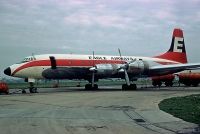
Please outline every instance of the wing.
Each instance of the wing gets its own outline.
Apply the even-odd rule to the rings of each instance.
[[[162,75],[166,74],[179,72],[185,70],[193,70],[200,69],[200,63],[189,63],[187,64],[180,64],[166,65],[154,66],[149,68],[149,72],[150,76],[157,75]]]

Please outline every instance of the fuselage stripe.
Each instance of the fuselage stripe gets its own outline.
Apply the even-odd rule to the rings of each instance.
[[[73,67],[83,67],[88,66],[86,67],[91,67],[97,64],[120,64],[124,63],[124,61],[114,60],[86,60],[69,59],[56,59],[56,63],[58,67],[66,66]],[[38,66],[49,66],[50,68],[51,64],[50,60],[37,60],[35,61],[31,61],[21,66],[15,70],[12,74],[13,75],[20,71],[21,70],[25,69],[26,68]]]
[[[75,59],[56,59],[57,68],[58,67],[88,67],[88,68],[93,66],[97,64],[122,64],[126,62],[127,61],[115,60],[94,60],[94,61],[90,59],[91,60]],[[12,74],[13,75],[20,71],[21,70],[31,67],[40,66],[47,66],[51,67],[51,61],[48,59],[44,60],[37,60],[28,62],[19,67],[15,70],[14,71]],[[154,61],[160,64],[177,64],[172,62],[171,63],[169,62],[162,61],[164,62],[162,62]]]

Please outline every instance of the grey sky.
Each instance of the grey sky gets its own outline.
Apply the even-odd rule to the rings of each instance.
[[[172,32],[175,27],[183,28],[184,32],[186,46],[189,62],[200,62],[200,56],[199,52],[200,48],[200,0],[144,0],[0,0],[0,62],[0,75],[2,75],[3,69],[12,64],[18,62],[28,55],[49,53],[71,53],[92,54],[93,49],[97,55],[98,54],[118,55],[117,48],[121,48],[122,55],[152,56],[166,51],[169,47],[171,40]]]

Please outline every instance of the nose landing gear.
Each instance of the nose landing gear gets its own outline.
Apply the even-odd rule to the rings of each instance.
[[[33,82],[29,82],[29,92],[32,93],[38,93],[37,89],[38,88],[34,87],[34,83]],[[25,89],[22,89],[22,94],[26,94],[27,93]]]
[[[34,83],[32,82],[29,83],[30,85],[29,89],[30,93],[38,93],[37,89],[38,88],[34,87]]]

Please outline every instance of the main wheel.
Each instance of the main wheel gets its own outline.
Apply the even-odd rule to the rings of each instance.
[[[172,87],[173,86],[173,82],[171,81],[165,81],[165,86],[168,87]]]
[[[23,88],[22,93],[23,94],[27,93],[26,92]]]
[[[29,88],[30,93],[34,93],[33,88]]]
[[[36,86],[34,89],[34,93],[38,93]]]
[[[131,89],[129,90],[136,90],[137,89],[137,85],[135,84],[130,84],[129,88]]]
[[[98,85],[96,84],[95,83],[93,89],[96,90],[98,89]]]
[[[97,90],[98,89],[98,85],[96,84],[95,83],[93,88],[92,85],[93,84],[86,84],[85,86],[85,90]]]
[[[91,90],[92,86],[91,84],[86,84],[85,86],[85,90]]]
[[[157,85],[158,84],[154,81],[153,80],[152,84],[155,88]]]
[[[186,86],[191,86],[191,83],[189,82],[184,82],[182,83]]]
[[[193,87],[197,87],[199,83],[197,82],[193,82],[192,85]]]
[[[38,93],[37,90],[38,89],[34,87],[30,87],[29,89],[30,93]]]
[[[123,84],[122,86],[122,90],[127,90],[128,89],[128,85],[127,84]]]
[[[157,87],[161,87],[162,83],[161,81],[153,81],[152,84],[154,87],[159,86]]]
[[[162,83],[160,80],[158,83],[158,87],[161,87]]]

